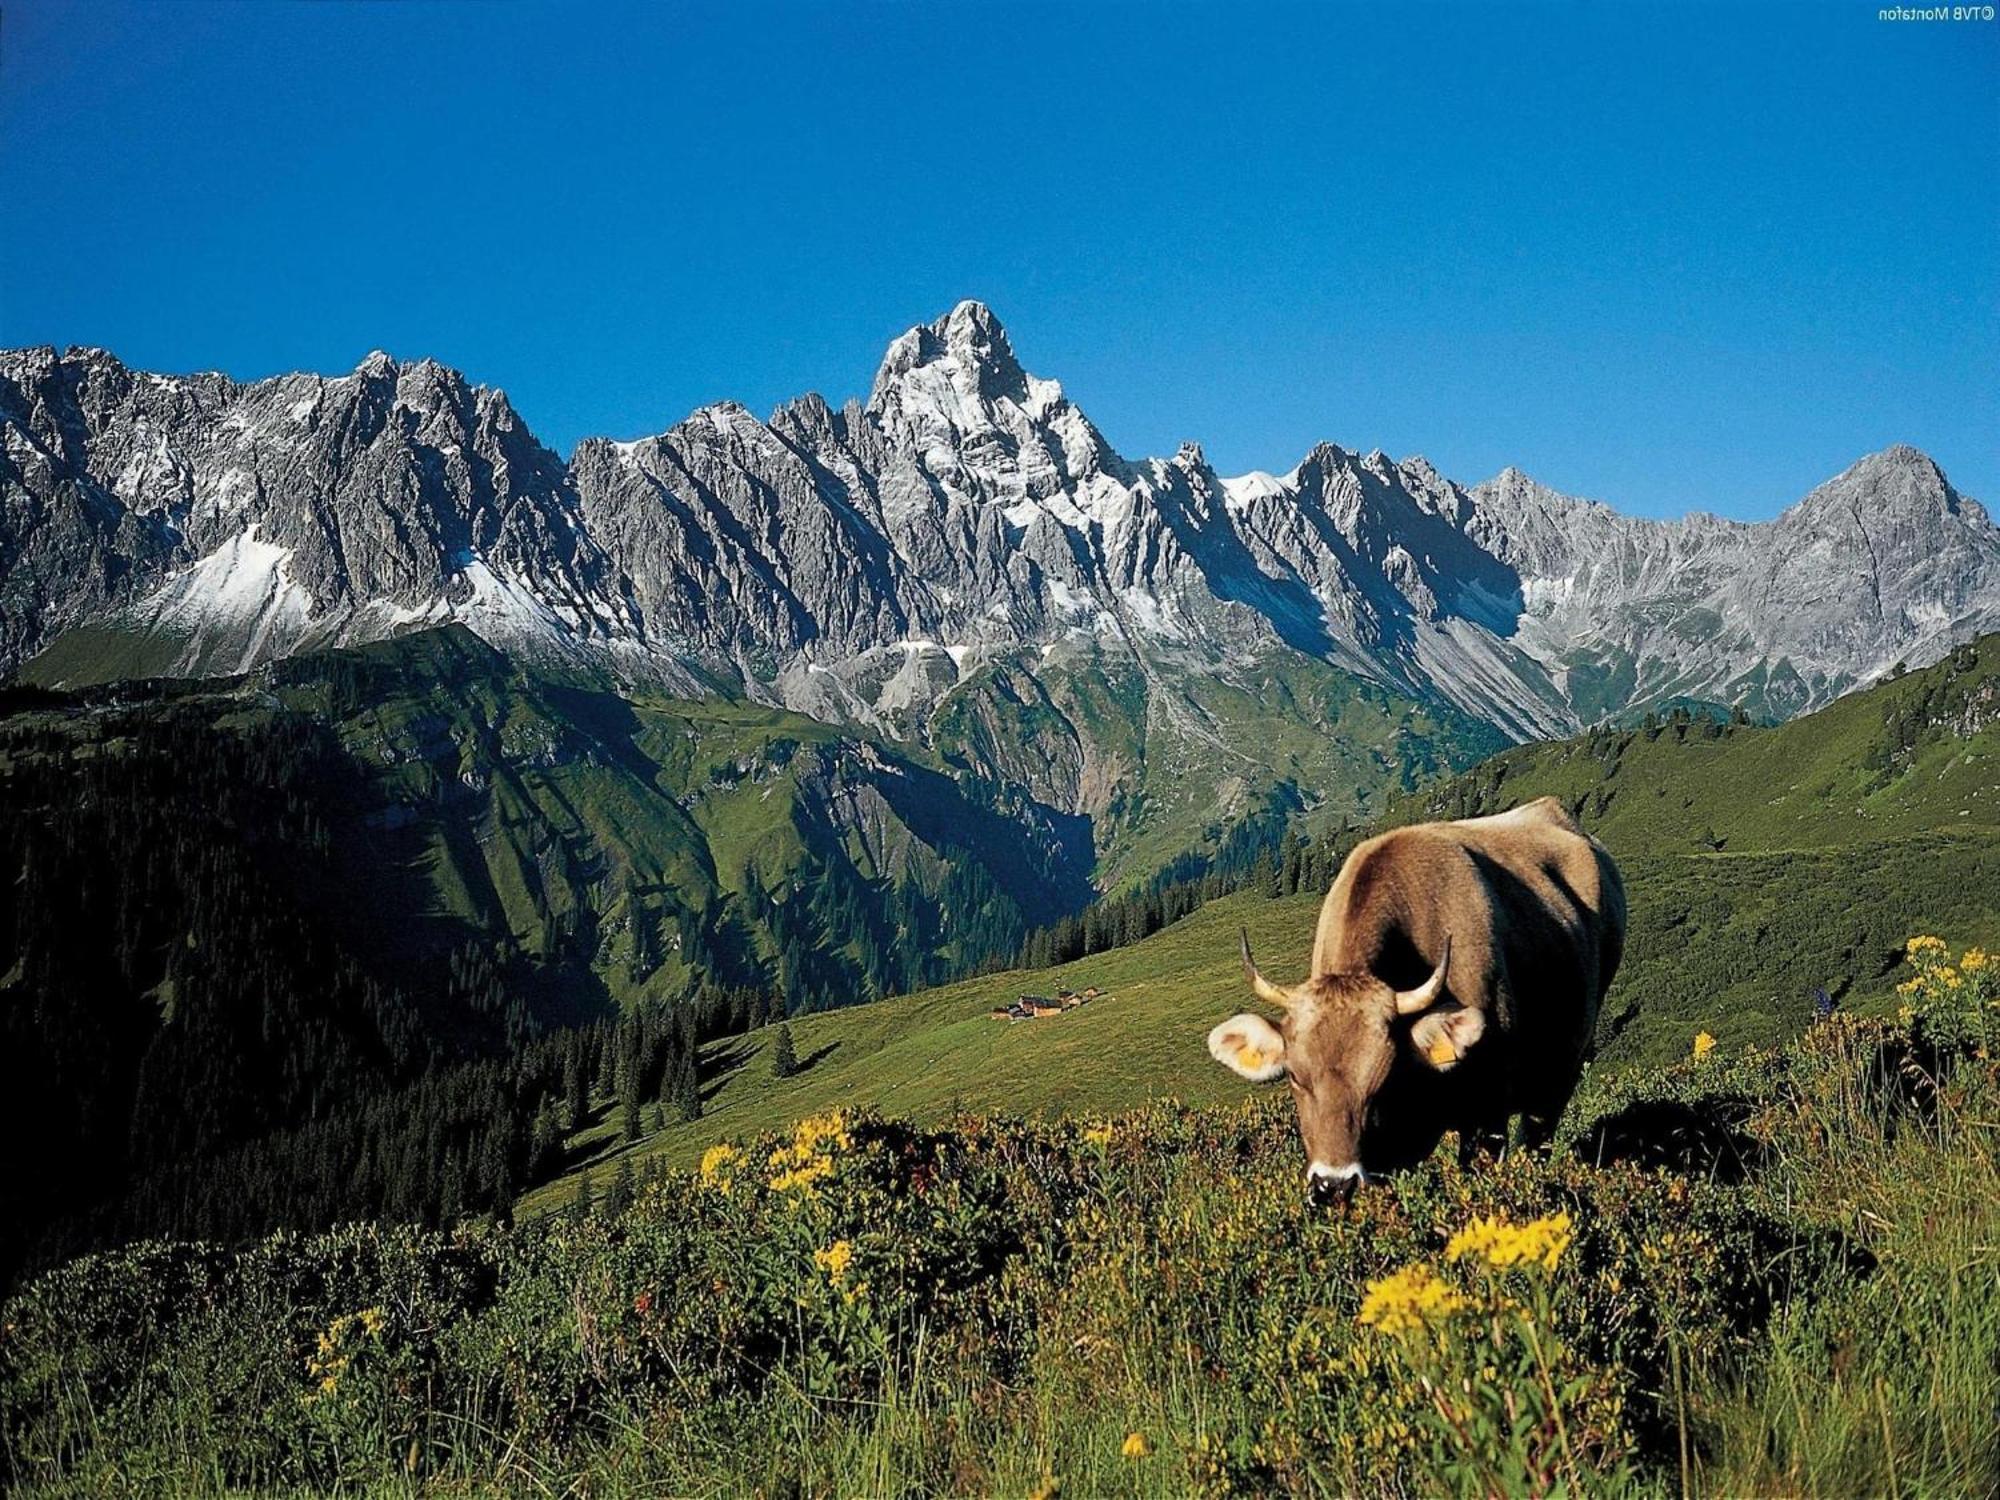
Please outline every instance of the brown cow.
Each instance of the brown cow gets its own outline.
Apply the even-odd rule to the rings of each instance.
[[[1427,1155],[1446,1130],[1458,1129],[1463,1144],[1505,1133],[1510,1117],[1521,1114],[1524,1143],[1545,1143],[1576,1085],[1590,1051],[1602,999],[1621,960],[1627,916],[1622,882],[1611,858],[1552,797],[1498,815],[1399,828],[1363,843],[1347,860],[1321,908],[1309,979],[1287,989],[1257,971],[1244,934],[1244,972],[1259,999],[1285,1012],[1281,1028],[1254,1014],[1238,1015],[1210,1032],[1208,1048],[1223,1065],[1258,1082],[1289,1075],[1308,1161],[1307,1192],[1315,1203],[1348,1198],[1369,1167],[1378,1168]]]

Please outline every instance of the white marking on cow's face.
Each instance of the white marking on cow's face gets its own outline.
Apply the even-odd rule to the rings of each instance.
[[[1309,1182],[1319,1179],[1328,1179],[1341,1180],[1352,1178],[1365,1178],[1365,1172],[1359,1162],[1350,1162],[1344,1165],[1336,1166],[1315,1160],[1308,1166],[1307,1177]]]
[[[1305,1189],[1308,1202],[1314,1205],[1345,1198],[1366,1181],[1366,1175],[1359,1161],[1352,1161],[1338,1166],[1314,1159],[1307,1168]]]

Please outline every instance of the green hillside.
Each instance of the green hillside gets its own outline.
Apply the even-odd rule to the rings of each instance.
[[[1375,816],[1389,795],[1473,763],[1506,743],[1500,732],[1442,701],[1420,702],[1289,649],[1251,654],[1222,663],[1150,658],[1097,642],[1067,641],[1050,648],[991,653],[933,703],[888,711],[881,734],[841,730],[742,700],[722,683],[696,707],[574,664],[491,673],[510,701],[488,704],[494,724],[513,717],[531,738],[540,719],[564,720],[563,706],[594,706],[588,718],[612,726],[620,701],[642,717],[683,712],[702,733],[694,753],[712,760],[731,751],[728,731],[707,744],[707,734],[733,724],[736,738],[780,735],[827,747],[875,740],[900,760],[925,766],[1015,804],[1070,809],[1064,858],[1075,878],[1103,890],[1129,889],[1181,856],[1210,850],[1244,820],[1262,817],[1277,827],[1302,813],[1337,820]],[[414,713],[452,709],[430,695],[464,687],[471,661],[501,662],[498,653],[455,625],[347,651],[318,651],[252,674],[309,680],[363,673],[391,695],[378,706],[391,732]],[[171,669],[178,642],[83,626],[65,633],[17,672],[21,682],[52,687],[117,684]],[[727,887],[740,849],[724,841],[716,873]],[[342,718],[362,703],[350,696],[336,706]],[[796,854],[781,835],[778,859]],[[670,775],[663,787],[676,794],[684,788]],[[584,786],[582,807],[598,788]]]
[[[428,889],[423,915],[471,928],[476,939],[561,965],[544,987],[570,1002],[593,989],[611,1006],[673,999],[704,980],[769,987],[801,1007],[910,987],[947,966],[1010,950],[1027,928],[1079,907],[1091,895],[1089,832],[1008,788],[936,769],[793,713],[736,701],[628,696],[524,673],[468,633],[451,628],[376,647],[278,663],[268,673],[281,709],[328,724],[367,773],[375,802],[350,840],[356,872],[387,867],[419,871]]]
[[[1512,748],[1455,777],[1393,801],[1390,822],[1476,815],[1544,795],[1558,796],[1616,852],[1660,854],[1847,848],[1922,831],[1991,830],[2000,818],[2000,634],[1960,648],[1934,666],[1847,696],[1812,715],[1772,727],[1739,726],[1683,715],[1640,728],[1601,728],[1570,740]]]
[[[1395,805],[1393,818],[1478,815],[1542,795],[1561,795],[1622,862],[1633,912],[1627,958],[1604,1014],[1599,1067],[1613,1070],[1680,1057],[1700,1029],[1732,1047],[1775,1043],[1804,1029],[1819,987],[1846,1010],[1888,1007],[1908,933],[1933,930],[1959,941],[2000,942],[2000,637],[1990,637],[1930,669],[1840,701],[1819,714],[1775,729],[1686,721],[1510,751],[1457,779]],[[955,1107],[1051,1115],[1104,1112],[1167,1096],[1194,1103],[1234,1100],[1254,1091],[1211,1062],[1202,1043],[1208,1027],[1246,1004],[1235,954],[1237,928],[1246,927],[1267,971],[1298,973],[1306,963],[1319,897],[1242,894],[1212,903],[1150,939],[1050,970],[1008,972],[790,1024],[804,1073],[781,1081],[771,1077],[771,1029],[714,1044],[707,1058],[704,1114],[622,1148],[608,1120],[576,1140],[576,1169],[525,1200],[531,1210],[568,1201],[587,1167],[601,1186],[621,1158],[686,1162],[713,1142],[773,1128],[830,1105],[859,1105],[935,1121]],[[1024,994],[1093,986],[1110,996],[1059,1018],[1011,1023],[989,1019],[989,1011]]]
[[[1364,819],[1400,792],[1495,748],[1496,735],[1452,712],[1428,709],[1321,665],[1276,658],[1220,673],[1162,677],[1128,655],[1071,647],[1035,664],[995,658],[953,689],[928,719],[891,726],[903,739],[874,739],[776,708],[727,698],[676,701],[635,687],[523,669],[458,626],[276,662],[240,680],[111,684],[0,717],[0,733],[50,735],[40,754],[92,753],[114,718],[117,753],[145,754],[147,735],[168,719],[241,734],[299,720],[324,728],[353,771],[322,811],[339,868],[332,914],[361,946],[405,967],[476,947],[543,1020],[575,1019],[676,1000],[703,983],[761,988],[797,1011],[905,991],[1016,950],[1028,930],[1079,910],[1102,888],[1128,888],[1255,825],[1271,840],[1292,819]]]
[[[703,981],[773,989],[801,1007],[911,987],[956,965],[1012,950],[1029,927],[1075,910],[1090,898],[1090,831],[1009,789],[937,768],[791,713],[741,702],[631,697],[524,673],[465,631],[449,628],[367,648],[283,661],[241,681],[115,686],[72,698],[27,698],[0,722],[0,774],[30,755],[46,769],[75,756],[148,756],[149,741],[181,729],[252,738],[279,730],[321,734],[339,784],[291,786],[288,796],[317,797],[332,866],[326,873],[331,917],[361,947],[403,971],[475,946],[550,1020],[676,998]]]
[[[461,628],[276,662],[237,680],[117,682],[69,694],[20,685],[0,693],[0,868],[17,876],[0,884],[0,1124],[37,1131],[56,1148],[0,1185],[0,1283],[19,1265],[158,1228],[219,1235],[358,1212],[433,1215],[503,1201],[546,1172],[548,1070],[565,1071],[561,1028],[615,1018],[640,1028],[653,1074],[702,1035],[932,984],[1018,952],[1027,934],[1083,910],[1114,863],[1125,883],[1176,858],[1199,874],[1208,848],[1244,864],[1308,805],[1352,816],[1467,754],[1467,726],[1322,668],[1255,667],[1170,689],[1116,655],[1077,650],[1034,675],[997,661],[954,690],[936,724],[878,740],[740,699],[681,701],[606,682],[526,670]],[[449,1137],[451,1166],[418,1170],[413,1153]],[[317,1185],[288,1202],[281,1183],[303,1172]]]
[[[1044,655],[995,659],[954,687],[925,721],[902,726],[945,764],[1025,788],[1047,802],[1084,809],[1098,854],[1097,884],[1108,892],[1129,888],[1190,851],[1210,851],[1243,820],[1263,817],[1276,829],[1296,819],[1335,824],[1377,816],[1390,796],[1480,760],[1505,744],[1498,731],[1447,705],[1420,703],[1289,650],[1220,665],[1160,666],[1126,653],[1066,642]]]
[[[358,1185],[362,1117],[375,1117],[374,1175],[430,1185],[432,1200],[361,1195],[314,1212],[440,1211],[443,1195],[477,1203],[530,1173],[524,1051],[562,1025],[693,1001],[755,1018],[785,995],[807,1006],[903,988],[1018,945],[1025,931],[1086,901],[1090,843],[1031,804],[778,711],[733,703],[630,702],[600,690],[526,677],[466,632],[443,630],[360,651],[285,662],[240,681],[119,685],[72,696],[17,687],[0,698],[0,1132],[46,1145],[0,1180],[0,1283],[21,1263],[166,1226],[218,1233],[245,1184],[344,1157]],[[464,1195],[401,1163],[449,1118],[468,1176]],[[380,1110],[384,1093],[422,1087],[473,1058],[506,1065],[428,1091],[425,1109]],[[344,1134],[199,1174],[284,1132],[338,1122]]]
[[[477,1218],[438,1228],[363,1223],[239,1247],[154,1241],[80,1259],[40,1277],[0,1307],[0,1486],[18,1495],[275,1493],[822,1496],[1277,1494],[1523,1496],[1990,1495],[2000,1480],[2000,1282],[1989,1273],[2000,1209],[1991,1132],[2000,1110],[2000,968],[1932,941],[1911,943],[1908,1007],[1897,1022],[1836,1017],[1782,1048],[1705,1055],[1586,1085],[1552,1151],[1464,1161],[1448,1148],[1329,1213],[1306,1204],[1289,1099],[1198,1109],[1157,1105],[1084,1126],[965,1114],[939,1130],[849,1109],[816,1116],[591,1207],[510,1225]]]

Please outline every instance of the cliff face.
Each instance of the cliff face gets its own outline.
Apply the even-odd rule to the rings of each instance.
[[[966,303],[892,343],[865,405],[800,398],[764,420],[725,402],[636,444],[585,440],[567,464],[535,439],[504,397],[430,361],[402,365],[379,353],[342,378],[293,375],[252,383],[135,373],[101,350],[0,353],[0,667],[70,682],[135,673],[232,673],[271,658],[457,620],[508,652],[645,679],[684,693],[735,691],[837,721],[921,728],[957,688],[1003,657],[1034,677],[1050,658],[1132,661],[1154,696],[1180,697],[1189,676],[1240,676],[1249,665],[1298,655],[1520,739],[1559,733],[1608,714],[1691,697],[1785,717],[2000,625],[2000,532],[1918,451],[1897,447],[1864,459],[1770,523],[1641,520],[1545,489],[1514,470],[1466,489],[1425,463],[1319,446],[1286,475],[1219,476],[1193,444],[1169,459],[1124,460],[1052,381],[1027,375],[989,310]]]

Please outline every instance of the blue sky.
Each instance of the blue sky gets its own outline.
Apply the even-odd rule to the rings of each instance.
[[[2000,23],[1883,24],[1874,4],[1417,6],[899,5],[177,4],[136,7],[9,0],[0,32],[0,343],[103,344],[144,369],[343,372],[372,348],[437,357],[505,390],[545,442],[652,433],[725,396],[762,410],[812,388],[835,400],[864,393],[886,341],[971,295],[995,307],[1029,369],[1058,378],[1122,452],[1163,453],[1194,437],[1224,471],[1289,467],[1315,440],[1420,453],[1468,482],[1514,463],[1547,482],[1648,514],[1770,515],[1864,452],[1905,440],[1931,451],[1962,490],[2000,505]]]

